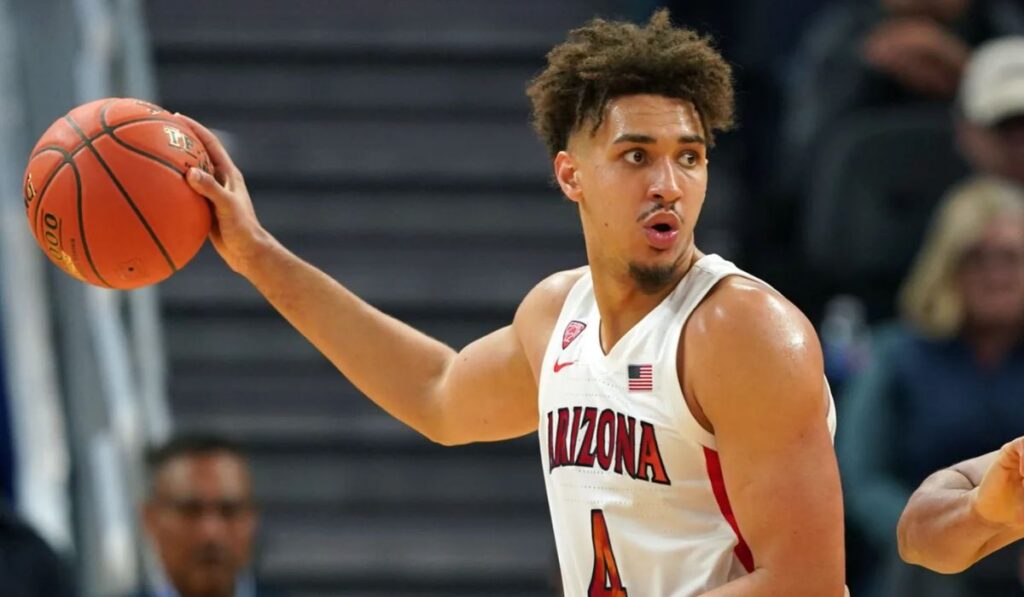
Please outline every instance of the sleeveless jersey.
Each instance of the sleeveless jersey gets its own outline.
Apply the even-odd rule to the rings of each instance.
[[[693,311],[720,279],[734,274],[758,280],[717,255],[708,255],[698,261],[670,294],[604,354],[599,339],[600,321],[589,270],[576,283],[567,296],[544,356],[539,383],[539,434],[545,478],[565,596],[696,596],[753,571],[754,560],[738,529],[727,498],[714,438],[692,416],[678,382],[676,358],[682,328]],[[827,422],[834,438],[835,410],[827,384],[830,404]]]

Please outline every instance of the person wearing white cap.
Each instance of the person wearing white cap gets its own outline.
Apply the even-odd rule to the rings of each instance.
[[[964,73],[958,98],[960,117],[957,128],[961,150],[976,172],[997,176],[1019,185],[1024,185],[1024,36],[1009,36],[989,41],[974,51]]]
[[[930,475],[912,495],[899,521],[897,535],[900,556],[904,561],[946,574],[960,572],[1001,548],[1024,539],[1024,435],[988,453],[951,466]],[[1024,36],[994,39],[975,50],[964,72],[958,98],[960,117],[957,127],[961,148],[980,178],[993,175],[1014,186],[1024,187]]]

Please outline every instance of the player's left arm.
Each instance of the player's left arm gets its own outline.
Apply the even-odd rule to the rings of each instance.
[[[821,349],[812,325],[796,307],[761,283],[735,277],[724,280],[694,313],[683,339],[687,390],[694,396],[715,435],[726,491],[741,533],[753,554],[754,572],[705,594],[709,597],[777,595],[818,597],[841,596],[845,591],[843,506],[837,462],[827,423],[828,405]]]

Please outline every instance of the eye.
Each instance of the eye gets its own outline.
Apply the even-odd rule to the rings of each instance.
[[[625,153],[624,156],[625,160],[629,163],[637,165],[644,163],[646,156],[645,151],[640,149],[634,149]]]
[[[686,151],[680,156],[679,161],[682,165],[690,167],[699,165],[700,160],[700,155],[693,151]]]

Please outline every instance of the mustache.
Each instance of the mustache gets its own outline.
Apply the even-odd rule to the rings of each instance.
[[[638,223],[642,222],[651,216],[659,212],[663,212],[672,214],[679,218],[682,222],[684,219],[682,215],[671,207],[666,207],[659,205],[655,205],[655,206],[643,212],[636,218],[636,222]]]

